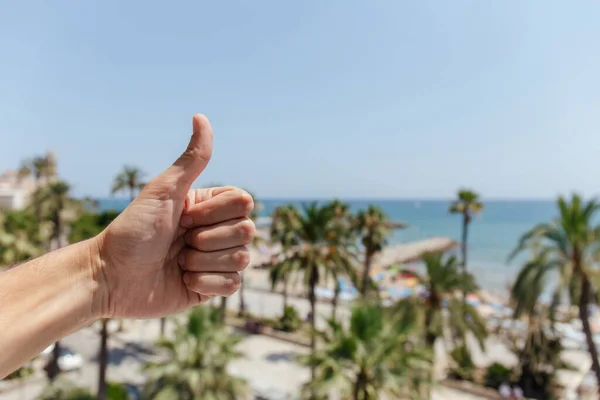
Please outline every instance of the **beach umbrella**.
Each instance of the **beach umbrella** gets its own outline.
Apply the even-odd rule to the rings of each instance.
[[[473,306],[478,306],[482,304],[482,303],[478,296],[474,294],[468,294],[466,298],[466,303]]]

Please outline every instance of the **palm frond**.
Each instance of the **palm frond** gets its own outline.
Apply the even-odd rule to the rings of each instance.
[[[539,256],[525,264],[521,269],[518,274],[514,284],[511,290],[511,298],[514,304],[514,317],[519,318],[523,313],[532,314],[538,302],[546,287],[546,283],[550,272],[557,269],[560,265],[556,262],[550,261],[543,256]]]
[[[182,398],[237,398],[243,396],[247,390],[245,383],[238,378],[230,376],[226,371],[227,364],[232,360],[243,356],[236,348],[242,339],[240,335],[227,333],[227,328],[219,323],[216,312],[201,306],[190,310],[187,321],[183,324],[177,323],[174,340],[162,340],[158,345],[165,351],[164,358],[160,361],[146,364],[144,369],[150,378],[145,393],[151,393],[152,399],[156,396],[170,396],[173,392],[178,395],[177,399]],[[204,345],[211,342],[211,346]]]
[[[381,392],[400,398],[408,393],[419,392],[419,387],[428,385],[426,377],[430,375],[432,354],[413,342],[409,336],[412,331],[398,331],[397,320],[376,303],[359,303],[353,307],[349,326],[332,322],[329,325],[330,331],[322,345],[314,354],[301,358],[301,363],[315,368],[315,379],[304,385],[303,394],[307,399],[311,395],[326,397],[334,391],[344,398],[351,397],[356,383],[361,381],[361,393],[367,393],[377,398]]]
[[[478,214],[484,209],[484,205],[479,199],[479,195],[473,191],[466,189],[460,189],[457,196],[457,199],[452,202],[449,207],[449,212],[451,213],[469,215],[474,214]]]
[[[115,178],[112,184],[111,189],[112,194],[123,191],[127,190],[131,192],[139,191],[145,186],[145,182],[142,181],[145,175],[139,168],[131,166],[124,166],[122,170]]]

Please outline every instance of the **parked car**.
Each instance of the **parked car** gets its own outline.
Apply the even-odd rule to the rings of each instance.
[[[60,347],[58,364],[60,369],[63,371],[70,371],[78,369],[83,366],[83,358],[80,353],[76,353],[65,347]],[[40,355],[44,357],[50,357],[54,349],[54,343],[42,351]]]

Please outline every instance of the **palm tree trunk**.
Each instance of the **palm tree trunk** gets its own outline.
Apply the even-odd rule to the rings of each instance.
[[[317,282],[317,272],[314,267],[309,280],[309,294],[308,294],[310,305],[311,312],[310,313],[309,320],[311,327],[310,344],[312,352],[314,353],[316,346],[316,337],[315,333],[316,325],[316,321],[315,317],[316,311],[316,299],[315,290]],[[314,365],[311,369],[311,376],[314,381],[315,378],[315,370]]]
[[[50,242],[48,246],[49,250],[52,251],[61,248],[62,224],[62,220],[60,214],[60,204],[57,210],[53,214],[51,220],[54,226],[50,238]]]
[[[239,307],[238,316],[241,317],[244,315],[246,308],[244,294],[244,276],[243,271],[240,275],[241,279],[239,291]]]
[[[340,288],[339,283],[336,278],[335,290],[334,291],[334,296],[332,300],[332,308],[331,319],[335,321],[336,319],[336,314],[338,303],[340,291]]]
[[[463,216],[462,237],[461,249],[462,253],[462,265],[463,273],[466,274],[467,270],[467,249],[468,231],[468,227],[469,221],[468,214],[465,213]],[[466,302],[466,297],[467,293],[464,287],[462,291],[463,298],[463,302]]]
[[[55,342],[51,358],[46,368],[46,373],[49,380],[53,382],[60,372],[60,367],[58,363],[60,355],[60,341]]]
[[[135,198],[135,189],[132,187],[130,187],[130,196],[131,202],[133,202]]]
[[[32,195],[32,200],[34,204],[34,210],[33,208],[35,220],[38,224],[41,223],[42,215],[41,216],[42,213],[40,201],[39,196],[40,198],[40,190],[41,186],[40,184],[40,180],[36,175],[35,180],[35,190]]]
[[[467,262],[467,251],[468,229],[468,219],[467,215],[463,215],[462,237],[461,249],[462,255],[462,264],[464,269],[466,270]]]
[[[99,360],[98,390],[97,400],[106,400],[106,372],[108,360],[108,351],[107,347],[108,335],[108,319],[103,319],[102,322],[100,341]]]
[[[579,316],[582,323],[583,330],[586,338],[586,341],[592,362],[592,369],[596,377],[598,393],[600,397],[600,363],[598,359],[598,353],[595,342],[594,344],[591,328],[589,323],[588,306],[590,300],[591,284],[588,278],[584,275],[582,275],[582,290],[579,303]]]
[[[364,270],[363,283],[362,292],[363,296],[366,296],[368,291],[369,290],[371,285],[370,274],[372,262],[372,258],[373,254],[368,250],[367,249],[365,256]]]
[[[430,326],[433,320],[433,316],[435,311],[434,304],[430,303],[425,316],[425,328],[426,330],[427,328],[425,340],[426,338],[426,344],[428,348],[433,349],[435,345],[436,338],[435,334],[431,333]]]
[[[161,318],[160,319],[160,336],[163,337],[164,337],[165,333],[166,323],[166,319],[167,318],[163,317]]]
[[[360,378],[357,378],[357,379],[354,385],[353,400],[359,400],[359,394],[361,390]]]
[[[283,305],[284,311],[288,304],[288,277],[284,277],[283,282],[283,289],[282,293],[283,299]]]
[[[222,296],[221,298],[220,311],[220,319],[221,323],[224,323],[225,321],[227,306],[227,302],[228,298],[226,296]]]
[[[367,395],[366,391],[365,382],[365,373],[362,369],[358,374],[354,387],[354,394],[353,399],[356,400],[365,400]],[[361,395],[362,392],[362,397]]]

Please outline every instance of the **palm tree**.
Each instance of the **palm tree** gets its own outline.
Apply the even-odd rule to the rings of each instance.
[[[294,208],[288,210],[291,225],[294,229],[286,232],[284,236],[290,235],[291,241],[299,244],[291,248],[284,262],[286,275],[293,273],[300,273],[307,288],[311,310],[309,316],[309,320],[312,328],[311,337],[311,349],[315,350],[316,338],[315,333],[316,311],[316,298],[315,289],[322,279],[336,274],[353,276],[353,270],[352,255],[348,252],[348,248],[344,242],[344,236],[339,235],[335,222],[335,214],[331,207],[325,206],[320,207],[316,202],[304,206],[302,214]]]
[[[373,286],[370,276],[373,257],[385,247],[391,234],[391,229],[396,228],[401,226],[390,221],[382,209],[371,204],[366,211],[364,210],[359,211],[354,221],[354,229],[360,237],[365,252],[364,259],[364,268],[361,291],[364,296],[368,295],[369,291]]]
[[[101,323],[100,342],[98,357],[99,364],[98,371],[98,376],[97,399],[100,400],[107,400],[107,395],[106,374],[108,359],[108,323],[109,319],[103,319]]]
[[[452,336],[452,340],[461,344],[465,342],[466,332],[471,332],[483,348],[487,332],[485,323],[476,309],[472,306],[463,303],[456,296],[463,291],[472,292],[478,289],[473,277],[469,274],[465,274],[461,271],[460,266],[454,256],[446,257],[440,252],[426,253],[423,257],[426,269],[424,276],[414,273],[418,280],[424,287],[427,294],[423,300],[414,299],[421,304],[416,308],[424,311],[424,318],[425,342],[429,348],[433,348],[437,339],[443,337],[444,327],[447,325]],[[443,308],[447,308],[448,316],[443,318]]]
[[[535,296],[528,296],[528,291],[520,288],[531,287],[541,287],[551,275],[558,274],[558,279],[553,290],[551,308],[558,304],[562,296],[566,294],[571,303],[578,306],[579,314],[592,362],[592,369],[596,377],[600,395],[600,365],[597,348],[594,341],[589,321],[589,303],[596,300],[595,295],[598,289],[591,284],[597,275],[596,267],[599,260],[598,244],[600,239],[600,227],[591,227],[600,204],[593,199],[587,202],[574,193],[569,201],[562,196],[558,198],[559,217],[550,223],[539,224],[523,235],[511,258],[528,248],[533,250],[537,255],[522,268],[515,284],[515,300],[524,310],[531,310]]]
[[[377,399],[382,392],[390,398],[408,398],[413,399],[426,398],[431,377],[432,353],[428,349],[422,348],[412,336],[415,330],[415,325],[402,323],[377,303],[359,304],[353,306],[349,326],[329,319],[327,331],[318,333],[324,345],[312,354],[301,358],[302,363],[316,370],[314,378],[303,386],[303,395],[307,398],[327,398],[330,392],[335,392],[341,398],[357,400]]]
[[[19,179],[22,179],[29,175],[33,175],[36,185],[36,190],[31,194],[30,205],[37,222],[41,223],[43,216],[42,206],[41,204],[42,200],[40,197],[42,193],[41,188],[56,179],[56,163],[54,155],[49,152],[46,156],[37,156],[32,159],[23,162],[18,172]]]
[[[538,398],[542,399],[553,398],[557,376],[558,370],[577,370],[562,359],[564,349],[561,342],[561,335],[550,328],[550,324],[547,318],[543,320],[532,316],[527,319],[527,331],[524,342],[522,337],[514,341],[511,349],[518,359],[519,384],[527,398]]]
[[[539,302],[540,297],[544,292],[547,283],[545,277],[538,277],[535,266],[546,265],[548,261],[545,255],[534,252],[532,259],[522,267],[514,284],[511,289],[511,301],[514,307],[514,320],[526,321],[527,331],[524,343],[521,332],[510,329],[503,333],[508,340],[513,353],[517,355],[519,362],[518,368],[520,372],[519,383],[528,397],[541,398],[549,398],[552,394],[552,385],[555,381],[556,372],[561,369],[572,369],[571,365],[566,364],[561,357],[563,349],[559,334],[553,330],[555,319],[555,308],[558,304],[557,298],[547,307]]]
[[[63,247],[67,244],[67,239],[65,230],[67,221],[73,219],[82,209],[81,203],[77,200],[71,197],[70,192],[71,188],[69,184],[63,181],[56,181],[51,183],[46,187],[38,190],[42,209],[47,218],[51,223],[52,228],[50,238],[50,246],[51,250]]]
[[[272,217],[272,221],[270,229],[271,240],[277,243],[280,243],[282,247],[282,252],[291,248],[291,247],[299,244],[297,232],[301,227],[300,221],[298,217],[298,211],[294,205],[291,204],[278,207],[274,210]]]
[[[273,243],[278,243],[281,248],[280,253],[273,256],[270,271],[270,278],[272,286],[272,290],[275,290],[277,284],[281,282],[283,287],[282,293],[283,299],[283,311],[288,306],[288,285],[292,272],[292,264],[287,259],[293,247],[299,245],[299,238],[297,234],[301,227],[297,209],[293,205],[279,206],[273,212],[270,230],[270,238]]]
[[[243,337],[229,333],[226,327],[219,323],[218,311],[213,310],[209,307],[200,306],[191,310],[185,323],[176,327],[174,340],[160,340],[158,345],[165,355],[164,360],[147,364],[145,370],[149,376],[149,381],[145,389],[146,398],[158,398],[166,400],[221,399],[233,399],[243,398],[247,391],[245,381],[227,374],[227,366],[229,362],[243,356],[236,348]],[[210,346],[205,345],[210,342]]]
[[[54,155],[50,152],[43,156],[37,156],[32,159],[23,161],[19,169],[18,174],[21,179],[32,174],[38,186],[43,179],[47,181],[56,177],[56,163]]]
[[[449,208],[449,212],[453,214],[461,214],[463,218],[462,223],[462,237],[461,246],[463,271],[466,272],[467,268],[467,250],[468,228],[473,216],[478,214],[482,211],[484,207],[483,203],[479,199],[479,195],[473,191],[465,189],[461,189],[458,193],[458,198],[452,202]],[[463,300],[466,296],[466,292],[463,292]]]
[[[219,321],[220,323],[224,323],[226,318],[227,304],[228,297],[226,296],[221,296],[220,300],[219,315]]]
[[[143,182],[144,174],[139,168],[130,166],[124,166],[123,170],[115,177],[111,190],[112,194],[123,191],[128,191],[130,196],[132,202],[136,196],[137,192],[143,188],[145,184]]]
[[[278,283],[282,282],[283,286],[282,293],[281,291],[283,302],[283,311],[288,305],[288,295],[287,291],[289,278],[288,276],[291,271],[291,265],[277,260],[276,262],[272,262],[269,272],[269,279],[271,283],[271,290],[274,291]]]
[[[335,239],[337,247],[344,247],[343,252],[350,259],[346,261],[356,261],[356,255],[358,251],[356,247],[356,232],[353,228],[353,221],[348,204],[336,199],[326,205],[331,211],[333,215],[331,223],[329,237]],[[353,284],[357,285],[357,280],[355,268],[351,265],[346,268],[332,268],[330,272],[334,282],[334,295],[332,300],[331,319],[336,320],[336,314],[340,292],[341,292],[340,281],[343,277],[348,277]]]

